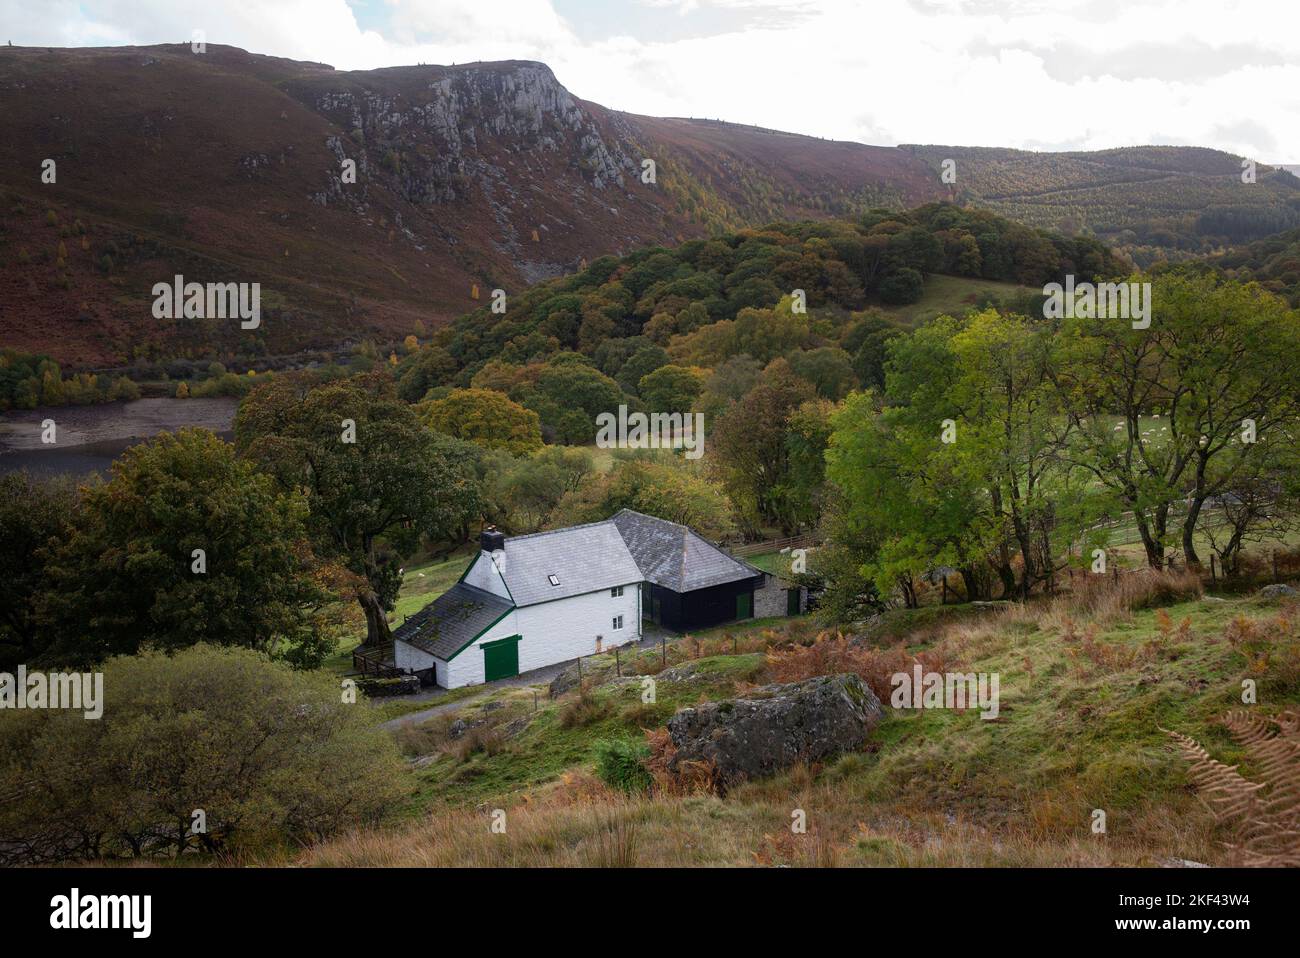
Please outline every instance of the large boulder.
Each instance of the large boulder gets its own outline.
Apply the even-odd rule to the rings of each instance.
[[[1285,584],[1270,584],[1262,588],[1258,591],[1258,595],[1263,598],[1274,599],[1292,598],[1299,594],[1296,589],[1289,585]]]
[[[697,762],[712,766],[718,784],[724,788],[743,780],[765,777],[802,761],[819,761],[846,751],[858,750],[884,711],[876,695],[854,674],[841,674],[817,677],[792,684],[766,686],[754,691],[748,697],[708,703],[678,711],[667,724],[676,753],[669,762],[670,770],[680,771],[684,762]]]

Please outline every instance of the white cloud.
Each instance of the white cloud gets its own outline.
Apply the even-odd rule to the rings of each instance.
[[[387,0],[366,9],[366,30],[345,0],[60,0],[42,5],[20,0],[0,0],[0,37],[25,45],[105,45],[187,41],[196,27],[213,43],[230,43],[259,53],[328,62],[342,69],[513,58],[545,60],[575,95],[634,113],[717,117],[834,138],[886,144],[914,142],[1090,149],[1155,142],[1194,143],[1244,153],[1265,161],[1300,161],[1300,31],[1288,29],[1289,5],[1225,0],[874,0],[869,4],[835,0],[626,0],[628,28],[616,24],[594,39],[577,22],[583,9],[568,0],[563,17],[549,0]],[[657,40],[646,14],[684,21],[725,13],[689,39]]]

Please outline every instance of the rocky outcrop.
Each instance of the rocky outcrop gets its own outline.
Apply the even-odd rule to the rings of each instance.
[[[399,192],[412,204],[424,206],[468,199],[473,187],[506,184],[532,165],[529,155],[563,154],[572,158],[572,166],[596,190],[625,185],[626,177],[639,169],[638,162],[617,139],[605,137],[593,117],[557,80],[545,64],[521,62],[490,69],[451,70],[426,82],[421,89],[409,86],[402,91],[341,89],[323,92],[315,98],[314,108],[350,133],[360,151],[370,151],[392,177]]]
[[[712,766],[718,784],[725,788],[741,781],[768,776],[802,761],[813,762],[858,749],[884,712],[877,696],[854,674],[815,677],[798,683],[762,687],[744,698],[708,703],[681,710],[669,720],[668,727],[675,753],[669,764],[670,771],[681,771],[683,762],[696,762]]]

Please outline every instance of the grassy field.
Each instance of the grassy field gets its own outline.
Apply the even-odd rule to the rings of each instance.
[[[1042,293],[1040,289],[1005,282],[935,274],[926,278],[921,299],[914,304],[882,307],[883,311],[901,325],[914,328],[940,315],[963,316],[967,310],[985,297],[1012,298],[1028,293]]]
[[[449,715],[401,733],[399,743],[412,762],[407,823],[333,840],[301,856],[302,863],[330,865],[559,865],[604,864],[687,865],[820,864],[847,865],[1152,865],[1170,857],[1222,864],[1224,834],[1190,791],[1185,762],[1171,749],[1163,728],[1189,733],[1230,765],[1244,758],[1215,720],[1240,702],[1242,678],[1258,681],[1260,708],[1271,713],[1300,702],[1300,634],[1294,609],[1256,598],[1200,599],[1193,591],[1145,594],[1132,589],[987,608],[949,607],[926,616],[910,613],[866,643],[897,643],[934,657],[942,670],[998,673],[1001,683],[1000,715],[990,722],[971,712],[890,709],[861,751],[740,786],[724,798],[699,790],[623,794],[595,775],[595,750],[600,740],[640,741],[680,708],[705,699],[728,698],[789,671],[780,652],[814,641],[818,625],[808,618],[727,626],[669,645],[666,672],[656,650],[620,658],[625,677],[614,676],[612,655],[583,660],[591,686],[550,701],[542,689],[501,689],[458,710],[472,732],[453,740]],[[658,672],[655,703],[642,702],[642,679],[626,672]],[[507,834],[491,834],[488,816],[493,808],[507,811]],[[792,810],[807,812],[808,834],[790,833]],[[1106,812],[1106,834],[1090,830],[1097,809]]]
[[[394,610],[389,616],[390,624],[394,627],[451,588],[465,571],[473,557],[473,553],[466,551],[441,560],[430,560],[404,567],[403,582]]]

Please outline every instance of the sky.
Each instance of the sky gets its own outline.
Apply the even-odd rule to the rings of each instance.
[[[717,118],[825,137],[883,145],[922,143],[1058,150],[1157,144],[1212,146],[1268,163],[1300,163],[1300,2],[1296,0],[631,0],[33,0],[0,0],[0,41],[29,46],[98,46],[186,42],[200,29],[209,43],[231,44],[258,53],[329,63],[339,69],[503,59],[541,60],[577,96],[636,114]]]

